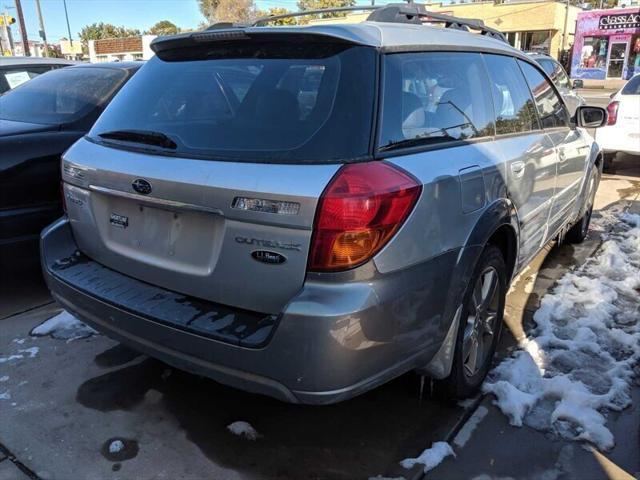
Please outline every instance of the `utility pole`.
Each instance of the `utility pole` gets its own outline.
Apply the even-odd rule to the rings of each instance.
[[[45,29],[42,13],[41,9],[40,0],[35,0],[38,17],[39,18],[40,32],[39,32],[44,44],[44,56],[47,57],[49,56],[48,46]]]
[[[68,30],[70,45],[73,50],[73,40],[71,34],[70,25],[69,20],[67,7],[66,0],[63,0],[64,9],[65,13],[66,21]]]
[[[564,27],[562,39],[562,43],[561,52],[564,52],[566,47],[566,41],[568,34],[567,30],[568,26],[568,21],[570,4],[570,0],[566,0],[565,12]]]
[[[21,0],[15,0],[16,10],[17,10],[18,20],[20,27],[23,46],[23,55],[29,57],[30,55],[30,50],[28,41],[28,37],[24,20],[24,17],[21,4]]]

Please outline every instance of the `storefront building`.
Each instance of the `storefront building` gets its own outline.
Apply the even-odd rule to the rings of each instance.
[[[583,79],[585,83],[594,86],[617,87],[635,73],[640,73],[640,7],[600,10],[583,12],[578,15],[575,43],[572,58],[571,77]]]

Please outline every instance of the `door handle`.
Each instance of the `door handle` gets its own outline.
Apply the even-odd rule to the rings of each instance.
[[[520,178],[524,175],[525,167],[525,163],[522,161],[516,161],[510,164],[511,171],[516,178]]]

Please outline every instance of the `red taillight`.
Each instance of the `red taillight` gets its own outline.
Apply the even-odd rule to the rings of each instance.
[[[398,168],[382,162],[373,162],[347,165],[343,166],[333,178],[321,196],[317,209],[309,260],[309,271],[335,271],[349,269],[366,262],[386,244],[410,214],[420,194],[422,187],[416,180]]]
[[[609,103],[607,107],[607,111],[608,115],[607,125],[615,125],[617,121],[617,118],[619,106],[619,102],[618,101],[614,101]]]

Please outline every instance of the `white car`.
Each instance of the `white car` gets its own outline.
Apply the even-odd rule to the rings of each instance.
[[[605,169],[611,168],[617,152],[623,152],[635,155],[640,155],[640,74],[636,74],[626,83],[624,87],[613,96],[607,108],[608,118],[606,126],[597,130],[596,140],[605,153]]]

